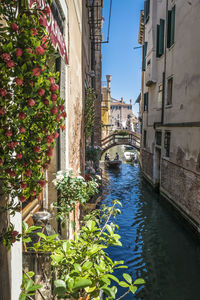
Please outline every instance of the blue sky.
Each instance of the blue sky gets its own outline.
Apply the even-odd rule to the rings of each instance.
[[[141,86],[141,63],[142,49],[133,49],[134,47],[139,46],[138,41],[140,11],[144,6],[144,0],[112,0],[112,10],[109,44],[102,44],[102,53],[103,57],[102,66],[102,80],[105,81],[107,73],[108,74],[112,75],[111,90],[112,98],[120,99],[122,96],[127,103],[131,98],[134,103],[140,92]],[[103,15],[105,19],[103,29],[103,35],[105,41],[107,38],[107,33],[109,12],[110,0],[104,0]],[[133,106],[133,111],[136,115],[139,109],[137,104]]]

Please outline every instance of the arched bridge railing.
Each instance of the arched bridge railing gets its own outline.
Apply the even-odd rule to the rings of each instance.
[[[101,140],[101,144],[102,152],[104,152],[111,148],[112,147],[118,145],[128,145],[132,146],[138,150],[139,152],[140,150],[140,134],[130,131],[126,131],[125,130],[121,131],[115,132],[114,133]]]

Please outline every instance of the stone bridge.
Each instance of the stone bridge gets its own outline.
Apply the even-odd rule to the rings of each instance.
[[[101,140],[102,155],[105,151],[106,151],[114,146],[119,145],[128,145],[133,147],[137,150],[140,151],[140,134],[130,131],[126,130],[122,130],[120,131],[114,132],[108,136]]]

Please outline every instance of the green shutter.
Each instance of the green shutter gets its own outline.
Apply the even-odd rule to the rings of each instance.
[[[147,47],[147,42],[145,42],[143,46],[143,54],[142,67],[142,71],[145,71],[146,69],[146,61]]]
[[[144,93],[144,111],[148,111],[148,92],[146,93]]]
[[[171,46],[171,21],[172,11],[170,11],[172,10],[168,11],[168,24],[167,39],[167,48],[170,48]]]
[[[158,50],[159,48],[158,52],[159,56],[162,56],[164,52],[164,29],[165,21],[162,19],[160,19],[160,23],[159,36],[159,46]]]
[[[157,25],[157,43],[156,52],[156,56],[159,57],[159,37],[160,25]]]
[[[171,45],[175,44],[174,43],[175,29],[175,5],[172,9],[171,18]]]
[[[150,0],[145,0],[144,5],[144,23],[146,24],[149,18],[150,6]]]

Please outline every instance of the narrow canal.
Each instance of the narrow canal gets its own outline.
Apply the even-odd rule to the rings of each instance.
[[[118,270],[117,276],[122,276],[122,272],[129,272],[134,279],[139,278],[143,278],[146,282],[145,286],[138,290],[135,296],[129,294],[123,299],[168,300],[200,300],[200,243],[196,238],[183,224],[170,208],[166,204],[151,188],[142,177],[141,172],[137,164],[133,165],[122,163],[120,170],[104,170],[104,178],[103,203],[109,205],[113,199],[118,199],[123,203],[122,214],[117,218],[116,223],[120,226],[119,233],[121,236],[122,247],[111,247],[109,250],[111,258],[115,260],[124,260],[129,269],[125,270],[122,269]],[[122,294],[122,290],[119,291],[118,297]]]

